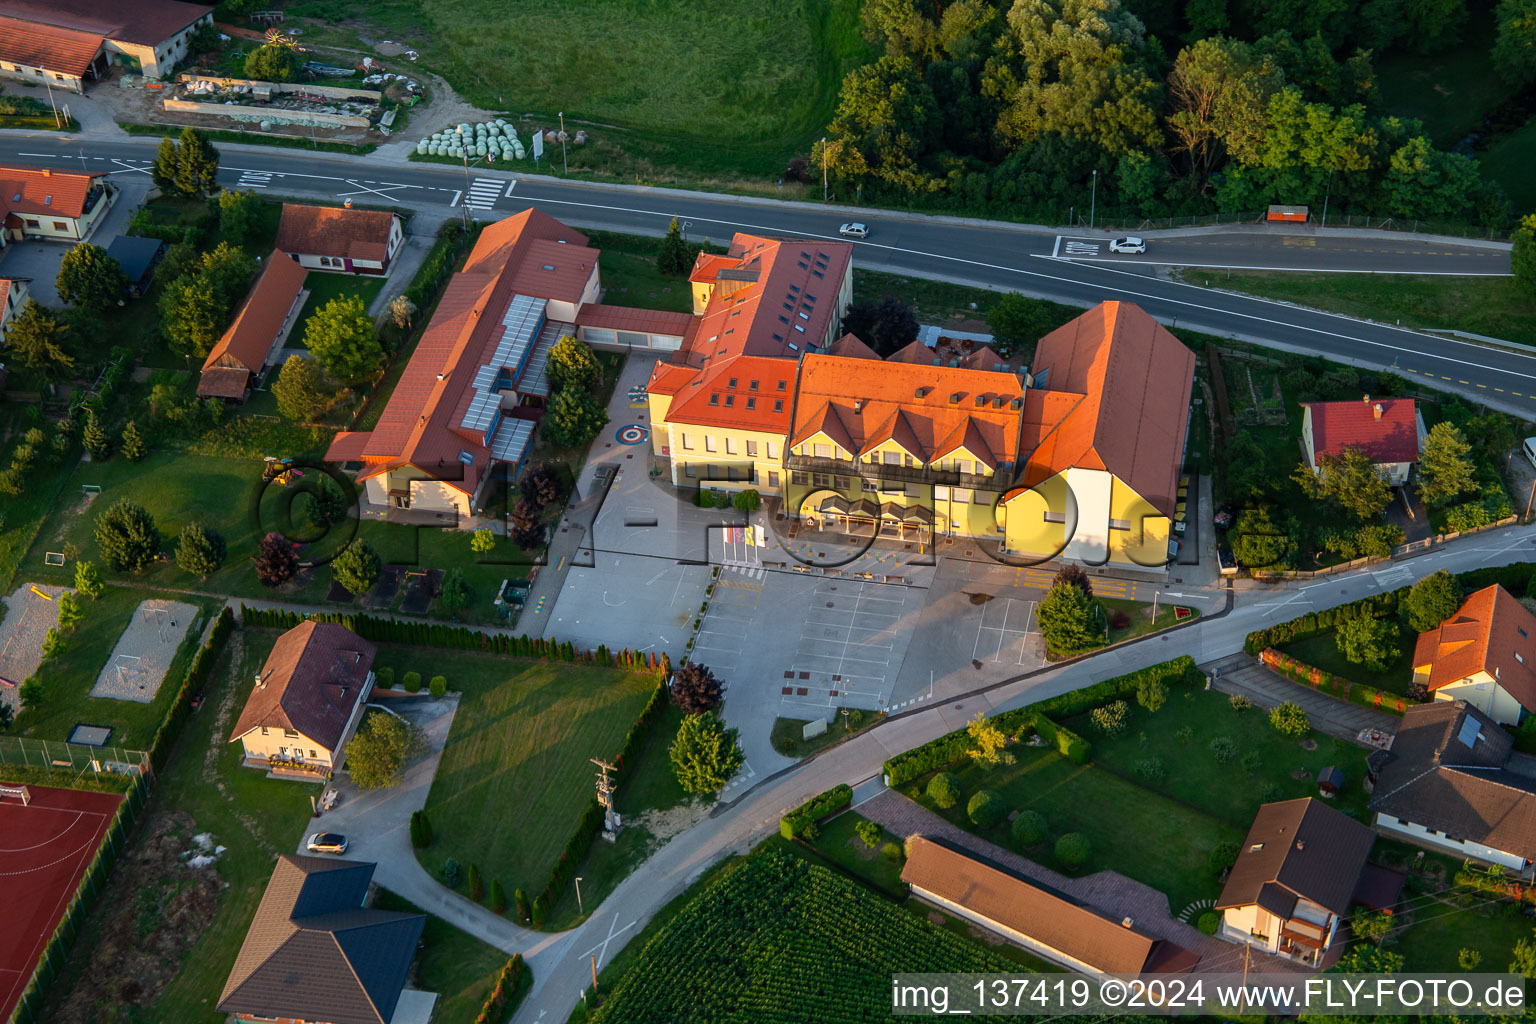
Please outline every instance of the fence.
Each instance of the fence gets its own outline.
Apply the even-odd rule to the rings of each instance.
[[[1467,530],[1438,535],[1394,547],[1390,556],[1366,556],[1332,566],[1314,570],[1248,570],[1254,580],[1266,581],[1295,579],[1309,579],[1343,573],[1371,564],[1395,560],[1435,548],[1458,538],[1510,525],[1520,521],[1520,516],[1510,516],[1495,522]]]
[[[106,883],[106,877],[126,840],[127,833],[140,814],[147,799],[148,783],[143,775],[133,773],[130,786],[76,890],[65,909],[63,916],[45,948],[11,1018],[13,1024],[32,1024],[37,1020],[44,994],[67,960],[71,946]]]
[[[97,771],[110,774],[151,774],[148,752],[113,746],[101,747],[90,745],[13,736],[0,736],[0,766],[82,774],[87,771]]]

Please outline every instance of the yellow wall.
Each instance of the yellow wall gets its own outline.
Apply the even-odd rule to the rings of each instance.
[[[280,749],[285,748],[288,756],[297,756],[308,762],[331,765],[332,751],[301,733],[289,737],[281,727],[268,727],[266,736],[262,734],[262,727],[257,727],[241,738],[246,758],[263,759],[280,755]]]
[[[663,450],[669,445],[666,417],[673,399],[671,395],[648,393],[648,410],[651,427],[650,435],[652,454],[659,457],[665,455]]]
[[[854,460],[854,454],[837,441],[824,432],[818,431],[793,449],[795,454],[810,457],[815,457],[815,444],[831,445],[833,453],[831,457],[850,462]]]
[[[1141,567],[1162,567],[1166,562],[1172,522],[1121,480],[1114,478],[1112,486],[1110,518],[1130,522],[1130,530],[1110,530],[1110,562]]]
[[[1109,508],[1090,508],[1075,504],[1076,522],[1102,529],[1107,520],[1129,521],[1130,529],[1107,529],[1109,563],[1130,567],[1159,568],[1166,564],[1171,521],[1119,478],[1112,478]],[[1011,553],[1055,557],[1063,551],[1071,538],[1066,535],[1067,523],[1045,522],[1045,512],[1068,516],[1074,506],[1069,500],[1069,485],[1064,473],[1043,482],[1032,490],[1022,492],[1006,505],[1003,512],[1006,548]]]
[[[682,487],[695,486],[728,491],[755,489],[764,494],[779,494],[787,475],[782,467],[784,438],[782,434],[720,427],[667,423],[658,431],[662,436],[661,444],[670,448],[672,483]],[[727,480],[726,467],[737,468],[737,480]],[[770,483],[769,473],[780,474],[779,486]],[[748,455],[748,442],[756,444],[756,456]],[[748,476],[747,469],[755,469],[755,481]],[[684,434],[691,445],[691,449],[683,447]],[[707,450],[710,440],[714,445],[714,452]],[[687,475],[690,468],[695,472],[693,476]]]
[[[1006,503],[1004,512],[1005,546],[1008,553],[1039,555],[1054,557],[1064,549],[1068,539],[1064,522],[1047,522],[1044,517],[1047,512],[1062,514],[1068,510],[1068,488],[1064,474],[1058,474],[1033,488],[1019,493]]]
[[[1472,678],[1434,690],[1434,697],[1438,700],[1464,700],[1470,705],[1485,713],[1497,723],[1513,725],[1518,724],[1525,710],[1515,698],[1486,672],[1479,672]]]

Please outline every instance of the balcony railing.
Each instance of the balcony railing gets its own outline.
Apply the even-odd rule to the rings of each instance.
[[[786,469],[790,471],[861,477],[869,490],[879,489],[880,482],[909,483],[1002,491],[1009,486],[1010,474],[1004,473],[988,476],[941,469],[929,466],[912,466],[858,462],[790,454],[785,461]]]

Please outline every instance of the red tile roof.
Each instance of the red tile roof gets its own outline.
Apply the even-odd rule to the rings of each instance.
[[[0,167],[0,216],[11,213],[30,215],[49,214],[73,219],[83,215],[88,196],[97,179],[105,177],[105,172],[79,173],[60,172],[49,169],[9,165]]]
[[[239,366],[252,373],[260,371],[287,316],[304,286],[307,270],[281,253],[275,251],[267,258],[263,269],[229,327],[210,351],[203,366],[205,372],[216,366]]]
[[[513,285],[514,291],[521,294],[574,303],[579,303],[597,266],[600,251],[584,246],[572,246],[553,239],[533,238],[527,244],[520,264],[516,270]]]
[[[293,729],[335,754],[367,678],[377,651],[375,646],[341,625],[307,620],[278,637],[229,739],[232,743],[259,726]]]
[[[104,46],[104,38],[100,33],[84,32],[35,23],[0,15],[0,61],[49,70],[82,78]]]
[[[855,335],[847,332],[828,347],[826,354],[843,357],[879,360],[880,356],[871,348]]]
[[[1172,516],[1187,425],[1194,367],[1194,354],[1135,304],[1110,301],[1097,306],[1049,334],[1038,344],[1033,370],[1038,386],[1030,390],[1025,405],[1025,449],[1030,452],[1021,486],[1029,488],[1072,467],[1108,470],[1165,515]]]
[[[390,212],[293,204],[284,204],[276,240],[276,249],[292,255],[313,255],[381,262],[387,258],[389,240],[396,215]]]
[[[157,46],[213,11],[212,7],[172,0],[131,0],[125,3],[120,0],[0,0],[0,14],[29,22],[101,35],[111,39],[151,46]]]
[[[1198,960],[1198,955],[1103,914],[975,858],[919,836],[910,841],[908,858],[901,872],[902,881],[1032,940],[1103,973],[1121,974],[1152,972],[1178,973],[1191,969]]]
[[[1495,583],[1470,595],[1450,618],[1433,630],[1418,635],[1413,662],[1415,670],[1429,667],[1429,690],[1439,689],[1485,671],[1526,709],[1536,713],[1536,617],[1508,591]]]
[[[1418,461],[1419,449],[1416,407],[1413,399],[1369,399],[1365,400],[1303,403],[1311,412],[1314,451],[1319,455],[1340,455],[1348,447],[1358,447],[1375,463],[1380,464]],[[1378,407],[1382,410],[1379,419],[1375,413]]]
[[[796,419],[788,444],[795,447],[821,429],[842,430],[843,436],[831,435],[857,456],[892,438],[919,461],[932,462],[952,453],[964,440],[978,446],[971,453],[997,469],[1002,463],[1013,463],[1019,457],[1019,410],[1012,404],[1024,398],[1023,384],[1013,374],[948,367],[885,362],[875,373],[865,360],[813,354],[801,360],[796,401]]]
[[[592,303],[581,306],[576,322],[578,326],[681,337],[686,335],[696,320],[691,314]]]
[[[727,427],[784,434],[789,430],[796,365],[793,361],[768,357],[740,356],[696,371],[661,363],[656,364],[649,390],[665,394],[669,383],[688,373],[686,380],[678,384],[665,421],[672,423]]]
[[[243,399],[250,386],[252,372],[244,367],[223,366],[207,368],[201,372],[195,393],[200,397],[213,397],[233,399]]]
[[[936,365],[940,362],[934,350],[926,345],[920,340],[915,340],[888,356],[886,361],[892,363],[908,363],[918,365]]]
[[[459,425],[476,370],[493,354],[501,336],[501,319],[519,289],[521,265],[536,241],[554,242],[569,252],[595,262],[598,251],[586,248],[586,236],[531,208],[484,228],[462,271],[453,276],[376,425],[362,445],[361,458],[371,464],[365,476],[410,464],[433,473],[444,483],[472,495],[490,464],[489,450]],[[327,461],[357,461],[359,441],[353,433],[327,453]],[[473,458],[467,465],[459,459],[461,451]]]

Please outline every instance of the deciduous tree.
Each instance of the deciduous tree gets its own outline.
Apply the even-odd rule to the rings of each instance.
[[[546,527],[542,519],[539,507],[523,498],[513,508],[509,517],[509,537],[517,546],[525,551],[533,550],[542,546],[544,542]]]
[[[570,388],[589,391],[600,382],[602,375],[601,365],[589,346],[572,335],[565,335],[550,349],[546,367],[546,374],[552,392]]]
[[[1385,672],[1386,664],[1398,656],[1398,628],[1394,620],[1364,616],[1340,621],[1336,627],[1336,641],[1338,648],[1351,663],[1361,665],[1374,672]]]
[[[383,360],[383,353],[372,320],[367,314],[361,298],[355,295],[335,297],[311,316],[305,331],[305,346],[332,378],[355,384],[365,380],[376,372]]]
[[[1438,570],[1415,583],[1409,593],[1404,604],[1410,627],[1420,633],[1427,632],[1438,627],[1459,608],[1462,598],[1460,586],[1447,570]]]
[[[119,302],[124,296],[127,281],[117,260],[109,256],[103,248],[87,242],[80,242],[71,248],[62,259],[56,281],[56,289],[60,298],[74,306],[97,311],[103,310]]]
[[[246,78],[279,83],[292,81],[295,77],[300,63],[297,55],[291,47],[269,43],[257,47],[250,51],[245,60],[244,69]]]
[[[220,192],[218,199],[219,221],[220,230],[225,239],[237,246],[243,245],[259,225],[263,202],[250,190],[232,191],[226,188]]]
[[[1492,53],[1492,64],[1502,79],[1516,87],[1524,87],[1536,82],[1536,0],[1501,0],[1496,10],[1497,22],[1497,34]]]
[[[313,359],[293,353],[285,360],[271,389],[280,414],[289,419],[308,422],[313,421],[327,408],[334,394],[333,390],[326,382],[320,365]]]
[[[258,579],[263,586],[276,587],[292,578],[298,570],[299,561],[295,545],[280,534],[271,531],[260,542],[257,553],[252,558]]]
[[[737,730],[725,727],[712,712],[685,717],[668,751],[680,785],[689,793],[707,793],[719,791],[741,768],[745,759],[739,743]]]
[[[471,538],[470,547],[472,553],[481,558],[491,553],[495,547],[495,537],[491,530],[482,528],[474,531]]]
[[[973,745],[966,753],[975,763],[988,767],[1013,764],[1015,760],[1014,756],[1006,750],[1008,738],[1005,732],[993,721],[979,711],[967,724],[967,733]]]
[[[1522,218],[1511,236],[1512,245],[1511,260],[1512,271],[1528,297],[1536,301],[1536,212]]]
[[[136,573],[141,571],[152,563],[161,550],[161,538],[154,518],[145,507],[121,498],[117,503],[97,516],[94,526],[94,537],[102,557],[115,571]]]
[[[403,777],[404,768],[424,747],[421,730],[392,714],[377,710],[369,712],[346,748],[345,764],[353,783],[363,790],[398,786]]]
[[[168,281],[158,301],[161,318],[161,329],[171,347],[189,359],[204,360],[222,333],[230,308],[209,282],[200,275],[180,278]]]
[[[670,688],[671,701],[687,715],[698,714],[714,710],[720,706],[723,694],[721,682],[717,679],[709,667],[690,660],[675,675]]]
[[[565,448],[581,448],[591,442],[608,422],[609,418],[604,404],[587,391],[575,388],[564,388],[555,392],[541,422],[541,428],[546,439],[557,446]]]
[[[321,474],[314,489],[307,492],[306,515],[310,524],[318,530],[324,530],[333,525],[346,519],[349,508],[348,497],[337,484],[326,475]]]
[[[852,333],[883,356],[893,353],[916,339],[920,326],[908,306],[895,296],[887,294],[877,302],[861,301],[852,303],[843,316],[842,329],[843,333]]]
[[[1292,476],[1309,496],[1329,499],[1362,520],[1379,517],[1393,497],[1385,475],[1359,447],[1348,446],[1339,455],[1317,454],[1317,473],[1304,463],[1299,464]]]
[[[1255,152],[1266,127],[1265,109],[1269,98],[1281,84],[1281,76],[1270,59],[1256,55],[1245,42],[1218,37],[1201,39],[1179,52],[1168,80],[1170,113],[1167,118],[1168,126],[1189,161],[1192,172],[1201,188],[1228,152],[1244,157]]]

